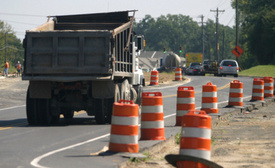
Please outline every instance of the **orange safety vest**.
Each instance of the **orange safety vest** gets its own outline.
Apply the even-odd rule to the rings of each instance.
[[[21,64],[17,64],[17,69],[21,69]]]
[[[5,68],[9,68],[9,63],[7,61],[5,64]]]

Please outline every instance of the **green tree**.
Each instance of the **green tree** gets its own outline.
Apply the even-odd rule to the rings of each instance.
[[[202,27],[190,17],[179,14],[180,15],[173,15],[169,14],[165,16],[163,15],[155,19],[150,16],[151,15],[146,15],[144,19],[135,24],[135,31],[137,34],[141,34],[145,36],[146,42],[146,50],[154,50],[161,51],[165,47],[167,51],[172,51],[179,54],[179,48],[181,45],[183,53],[190,52],[202,52]],[[212,20],[208,20],[207,24],[204,26],[204,30],[205,58],[210,59],[214,59],[214,53],[216,46],[216,38],[215,34],[216,30],[216,24]],[[225,58],[232,56],[231,51],[231,44],[234,39],[234,30],[227,26],[219,25],[219,31],[221,33],[224,28],[227,34],[225,38],[225,54]],[[222,42],[223,40],[223,36],[219,35],[219,41]],[[221,47],[220,52],[221,56],[223,51]]]
[[[14,31],[13,31],[11,26],[1,21],[0,22],[0,67],[3,68],[4,63],[5,59],[9,62],[10,66],[14,66],[18,63],[16,62],[19,61],[23,62],[24,53],[23,50],[22,44],[19,38],[17,38]]]
[[[262,65],[271,64],[275,64],[275,49],[274,45],[275,33],[275,0],[256,1],[258,0],[239,0],[238,3],[241,18],[240,21],[241,24],[240,29],[240,44],[244,50],[244,55],[241,56],[240,59],[241,64],[245,67],[248,68],[257,64],[264,64]],[[232,7],[235,7],[236,0],[232,2]]]

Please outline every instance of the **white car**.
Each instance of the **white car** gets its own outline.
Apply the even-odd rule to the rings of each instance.
[[[222,60],[218,69],[218,76],[234,75],[232,76],[237,77],[238,77],[239,69],[239,68],[238,64],[236,60],[226,59],[227,60]]]

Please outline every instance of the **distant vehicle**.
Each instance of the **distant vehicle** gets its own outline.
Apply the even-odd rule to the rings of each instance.
[[[186,53],[186,67],[189,67],[190,63],[192,63],[193,61],[193,63],[197,62],[198,63],[202,63],[203,61],[203,57],[202,53]]]
[[[204,60],[202,65],[203,69],[203,72],[206,73],[217,75],[218,71],[218,63],[215,61],[208,60]]]
[[[222,60],[220,64],[220,67],[218,69],[218,76],[220,76],[233,75],[234,77],[238,77],[239,69],[239,67],[237,61],[233,60],[226,59],[228,60]]]
[[[186,74],[189,75],[205,75],[205,73],[203,71],[202,64],[198,62],[192,62],[186,70]]]

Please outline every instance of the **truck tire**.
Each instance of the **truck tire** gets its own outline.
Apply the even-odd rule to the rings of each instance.
[[[136,91],[132,86],[130,90],[131,92],[131,101],[132,99],[135,104],[137,101],[137,92]]]
[[[37,125],[38,119],[37,120],[36,107],[36,99],[33,99],[29,97],[29,88],[27,92],[26,103],[26,112],[27,118],[29,125]]]
[[[65,119],[72,119],[74,115],[74,111],[69,108],[62,108],[61,111]]]
[[[46,126],[51,125],[52,121],[52,117],[50,111],[50,100],[48,99],[36,99],[37,103],[36,109],[39,117],[39,121],[38,124],[41,125]]]
[[[136,104],[141,105],[141,102],[143,90],[143,86],[141,85],[137,85],[134,87],[137,93],[137,97]]]
[[[95,102],[95,119],[98,125],[99,124],[105,124],[106,122],[105,111],[104,104],[105,106],[104,99],[96,99]]]
[[[30,98],[29,95],[29,88],[27,92],[26,104],[26,108],[27,118],[29,125],[44,125],[42,126],[50,125],[52,121],[52,117],[50,111],[50,99],[40,99]]]
[[[120,93],[121,91],[121,99],[126,100],[131,100],[130,85],[127,79],[125,79],[121,84]]]

